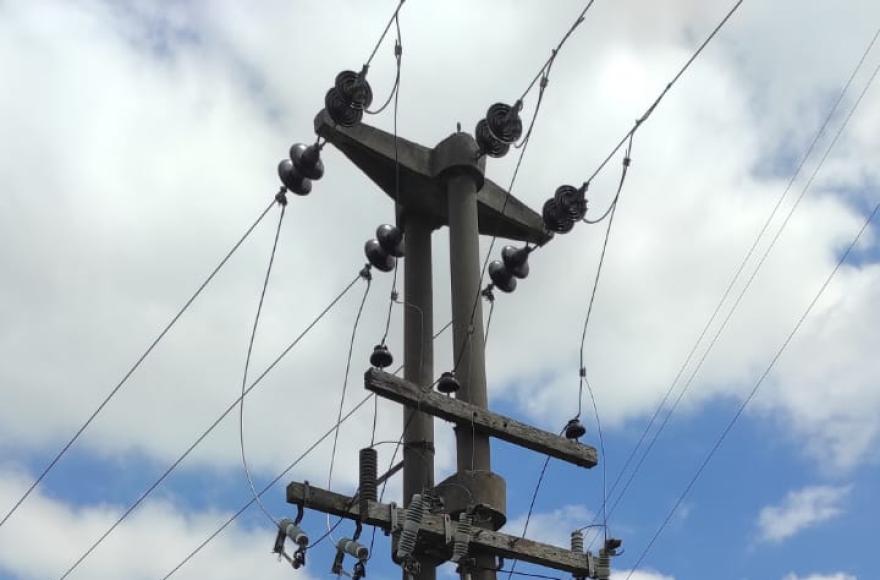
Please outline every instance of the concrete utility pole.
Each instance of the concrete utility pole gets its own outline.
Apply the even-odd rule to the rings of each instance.
[[[365,373],[365,388],[404,405],[404,507],[367,501],[364,514],[351,498],[295,482],[288,485],[288,502],[378,526],[395,535],[395,545],[406,525],[416,530],[418,540],[405,565],[404,579],[435,580],[435,565],[451,559],[458,562],[462,580],[495,580],[500,558],[517,559],[568,572],[579,578],[608,578],[596,558],[580,549],[560,548],[497,532],[506,522],[506,489],[504,479],[491,471],[490,437],[495,437],[588,468],[597,464],[595,449],[492,412],[488,409],[480,280],[479,234],[543,245],[550,238],[539,215],[484,176],[485,161],[471,135],[458,131],[430,149],[360,123],[350,128],[338,127],[323,110],[315,119],[316,132],[341,151],[390,196],[396,197],[399,221],[405,232],[404,376],[403,380],[373,368]],[[434,392],[432,267],[431,231],[446,224],[449,229],[455,375],[462,387],[454,398]],[[457,473],[434,485],[434,416],[456,423]],[[409,507],[415,493],[439,498],[442,507],[417,518]],[[466,520],[482,531],[472,534]]]

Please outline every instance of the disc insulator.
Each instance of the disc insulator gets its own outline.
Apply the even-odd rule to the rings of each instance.
[[[587,209],[587,202],[585,196],[585,189],[581,189],[568,185],[558,187],[554,195],[554,198],[561,214],[567,216],[573,221],[579,221],[585,216]]]
[[[495,260],[490,263],[488,267],[488,271],[493,284],[499,289],[506,293],[512,292],[516,289],[517,281],[513,274],[501,261]]]
[[[484,119],[477,123],[475,131],[475,140],[476,140],[481,152],[490,157],[497,158],[503,157],[509,151],[510,145],[502,142],[495,137],[490,131],[486,120]]]
[[[499,141],[508,145],[516,142],[522,136],[522,122],[519,116],[518,108],[502,103],[495,103],[487,110],[486,120],[488,124],[488,128],[494,137]]]
[[[552,198],[546,201],[542,209],[542,217],[546,228],[551,231],[559,233],[567,233],[573,228],[574,222],[568,215],[562,213],[555,199]]]
[[[580,421],[576,418],[569,420],[566,426],[564,432],[566,438],[572,440],[576,440],[585,435],[586,429]]]
[[[378,227],[376,231],[376,237],[383,249],[392,256],[396,257],[402,257],[405,251],[403,234],[398,227],[388,224],[383,224]]]
[[[320,150],[317,145],[307,146],[301,143],[297,143],[292,146],[290,150],[290,157],[297,171],[302,175],[312,180],[320,180],[324,173],[324,166],[320,156]]]
[[[372,266],[383,272],[389,272],[393,270],[396,263],[396,259],[385,251],[377,239],[371,239],[366,242],[364,250],[367,258]]]
[[[297,171],[293,163],[290,159],[285,159],[280,162],[278,166],[278,174],[281,181],[288,190],[300,196],[308,195],[311,191],[311,181]]]
[[[352,107],[350,102],[345,99],[334,86],[325,94],[325,108],[335,124],[345,127],[351,127],[360,122],[363,116],[363,110]]]

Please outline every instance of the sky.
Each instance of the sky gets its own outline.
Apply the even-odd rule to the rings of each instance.
[[[635,135],[630,169],[615,217],[584,352],[605,446],[600,465],[588,471],[551,460],[528,529],[528,538],[566,546],[570,531],[600,518],[604,494],[609,492],[609,533],[622,539],[625,552],[614,560],[614,580],[868,580],[880,577],[880,564],[870,556],[877,533],[880,423],[880,331],[872,308],[880,297],[880,243],[871,224],[750,400],[750,393],[880,198],[880,87],[868,85],[880,60],[880,45],[869,52],[800,172],[797,168],[880,24],[880,4],[865,0],[745,2]],[[0,515],[7,512],[278,192],[276,166],[293,143],[313,141],[313,120],[337,72],[362,66],[397,3],[332,0],[321,2],[0,0],[0,183],[0,386]],[[274,208],[37,488],[0,529],[0,580],[59,578],[238,396],[250,332],[280,210]],[[597,0],[558,57],[512,193],[535,210],[561,184],[580,185],[639,117],[732,5],[722,0]],[[470,132],[490,104],[518,97],[583,6],[575,0],[486,2],[408,0],[399,14],[403,46],[398,125],[401,136],[431,147],[461,127]],[[486,352],[491,408],[554,432],[577,412],[580,337],[605,226],[580,224],[530,256],[531,273],[514,293],[498,295]],[[308,197],[290,197],[251,362],[251,378],[266,367],[360,271],[363,243],[394,216],[393,202],[330,145],[322,151],[326,172]],[[270,483],[334,423],[344,387],[349,410],[365,397],[359,378],[384,330],[392,276],[375,272],[358,326],[349,378],[344,377],[350,337],[366,284],[360,280],[246,398],[244,448],[258,490]],[[161,579],[252,498],[242,468],[237,413],[231,413],[68,577]],[[176,578],[327,578],[333,556],[327,541],[310,552],[307,567],[295,572],[272,556],[274,525],[253,505],[172,576]],[[495,441],[492,468],[507,479],[509,534],[521,534],[543,456]],[[357,450],[369,444],[374,415],[369,402],[341,426],[331,487],[343,494],[357,487]],[[266,508],[276,519],[296,513],[284,500],[284,484],[294,480],[327,485],[332,443],[328,438],[265,493]],[[433,233],[436,327],[450,318],[448,234],[444,228]],[[613,198],[622,162],[618,154],[589,186],[589,215],[598,215]],[[381,44],[368,78],[380,103],[394,80],[393,37]],[[437,480],[455,471],[451,425],[437,421]],[[376,441],[397,441],[402,425],[398,405],[380,401]],[[371,579],[400,577],[381,532],[368,568]],[[499,184],[509,184],[517,155],[487,161],[485,174]],[[696,341],[769,216],[773,217],[702,340]],[[744,401],[749,403],[688,493],[681,495]],[[435,341],[435,375],[453,366],[448,332]],[[393,308],[388,345],[401,361],[401,307]],[[586,443],[600,448],[597,416],[585,402]],[[649,439],[664,425],[649,453],[626,460],[649,424]],[[327,520],[311,512],[303,522],[313,538],[324,534]],[[365,121],[391,131],[391,108]],[[525,97],[523,116],[530,118],[537,99],[535,91]],[[393,444],[378,446],[381,465],[392,459]],[[400,483],[393,480],[385,498],[400,501]],[[670,387],[672,394],[655,421],[651,419]],[[520,571],[563,575],[520,564]]]

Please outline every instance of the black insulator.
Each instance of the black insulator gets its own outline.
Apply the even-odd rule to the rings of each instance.
[[[403,235],[400,229],[395,226],[388,224],[383,224],[378,227],[376,231],[376,237],[383,249],[392,256],[401,258],[404,254],[404,242]]]
[[[364,251],[367,258],[372,266],[383,272],[389,272],[393,270],[396,263],[396,259],[384,250],[379,242],[375,239],[371,239],[366,242]]]
[[[378,460],[377,450],[370,447],[361,449],[359,453],[359,487],[358,494],[359,502],[360,520],[363,521],[368,513],[370,501],[376,502],[378,498],[377,492]]]
[[[454,393],[460,390],[461,386],[453,373],[448,371],[442,373],[437,385],[437,390],[445,394],[449,394]]]
[[[360,122],[363,116],[363,110],[351,106],[351,103],[344,98],[334,86],[326,93],[325,100],[325,109],[336,124],[343,127],[351,127]]]
[[[504,246],[501,253],[503,262],[506,268],[517,278],[523,279],[527,277],[529,273],[528,257],[531,251],[529,247],[518,248],[511,246]]]
[[[307,146],[301,143],[296,143],[290,149],[290,157],[297,171],[302,175],[312,180],[320,180],[324,173],[324,165],[320,158],[320,148],[316,145]]]
[[[380,344],[375,346],[370,358],[371,365],[377,368],[382,369],[389,367],[393,361],[393,357],[386,345]]]
[[[495,260],[490,263],[488,267],[488,271],[491,279],[494,286],[506,293],[512,292],[516,289],[517,281],[512,272],[501,261]]]
[[[363,74],[354,73],[356,72],[348,70],[339,73],[335,80],[335,88],[346,102],[353,108],[362,110],[367,108],[371,105],[373,98],[372,91],[370,86]]]
[[[298,195],[308,195],[311,191],[311,181],[297,171],[293,163],[290,159],[285,159],[280,162],[278,166],[278,174],[282,182],[287,189]]]
[[[479,147],[481,152],[491,157],[498,158],[502,157],[508,153],[510,147],[509,144],[504,143],[497,139],[490,131],[486,120],[484,119],[477,123],[475,131],[475,138]]]
[[[554,197],[561,214],[566,215],[574,221],[579,221],[585,216],[587,209],[587,202],[585,197],[586,187],[578,188],[568,185],[564,185],[557,188]]]
[[[488,128],[494,137],[501,142],[508,145],[516,142],[522,136],[522,122],[519,116],[519,104],[512,107],[503,103],[495,103],[487,110],[486,120],[488,124]]]
[[[565,427],[564,433],[567,439],[576,440],[585,435],[586,429],[577,417],[573,419],[569,420]]]
[[[555,199],[551,198],[546,201],[542,210],[542,215],[545,227],[551,231],[559,233],[567,233],[573,228],[574,222],[569,216],[561,212]]]

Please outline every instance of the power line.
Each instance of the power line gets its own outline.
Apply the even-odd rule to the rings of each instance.
[[[364,66],[365,68],[369,66],[377,52],[381,44],[388,32],[393,22],[397,21],[401,9],[405,1],[406,0],[399,0],[398,4],[396,8],[375,45]]]
[[[324,441],[343,423],[349,418],[375,395],[369,394],[357,404],[338,422],[328,429],[322,436],[317,439],[288,466],[255,495],[261,497]],[[167,574],[161,580],[167,580],[185,565],[207,545],[212,541],[236,519],[258,500],[252,498],[230,517],[216,530],[193,550]]]
[[[286,199],[282,204],[269,261],[261,291],[248,346],[241,384],[241,396],[239,406],[239,437],[242,465],[246,479],[253,496],[261,510],[273,524],[278,525],[277,521],[267,509],[257,494],[247,461],[246,456],[244,436],[244,395],[247,383],[247,376],[260,317],[275,257],[286,208]]]
[[[607,156],[587,179],[585,183],[590,183],[602,170],[614,156],[627,142],[651,115],[666,95],[706,47],[738,9],[744,0],[738,0],[693,54],[642,115],[638,118],[633,126],[620,140]]]
[[[593,5],[595,0],[589,0],[574,22],[560,40],[555,49],[551,49],[551,55],[537,73],[525,90],[519,100],[522,101],[533,88],[534,86],[545,74],[552,67],[553,63],[564,45],[575,31],[577,27],[581,25],[585,20],[586,14]]]
[[[627,576],[628,580],[638,568],[646,555],[667,525],[708,464],[738,420],[747,406],[755,396],[766,378],[803,324],[828,286],[880,209],[880,202],[867,217],[860,229],[838,261],[788,335],[776,352],[748,395],[724,429],[682,492],[654,535],[637,560]]]
[[[371,278],[367,277],[365,289],[359,306],[351,334],[341,394],[337,422],[341,419],[343,412],[349,377],[355,340],[360,321],[371,286]],[[327,489],[332,491],[332,476],[335,463],[339,432],[339,427],[337,427],[334,434],[333,443],[328,473]],[[330,531],[330,516],[328,513],[327,520],[328,534]]]
[[[667,413],[639,460],[611,509],[612,514],[625,494],[638,471],[697,375],[708,355],[712,350],[765,262],[804,197],[866,94],[880,70],[880,64],[874,71],[823,154],[782,223],[760,258],[756,266],[737,296],[732,306],[714,334],[708,346],[701,356],[670,409]],[[817,135],[774,209],[746,257],[722,298],[722,303],[763,235],[773,216],[799,173],[816,142],[819,138],[858,70],[857,67],[828,117]],[[869,50],[880,34],[880,28],[869,45]],[[867,51],[860,60],[859,68],[867,55]],[[704,330],[712,323],[710,319]]]
[[[163,472],[161,476],[148,487],[123,513],[67,570],[59,579],[62,580],[68,576],[129,516],[184,460],[213,430],[224,418],[238,406],[239,402],[257,386],[265,377],[339,301],[354,285],[361,276],[359,273],[282,352],[259,376],[248,388],[243,395],[235,399],[191,445]]]
[[[17,510],[54,467],[62,457],[77,440],[97,416],[124,385],[195,300],[264,218],[275,203],[274,198],[224,257],[148,347],[140,356],[75,433],[65,444],[35,480],[0,521],[1,528]]]

